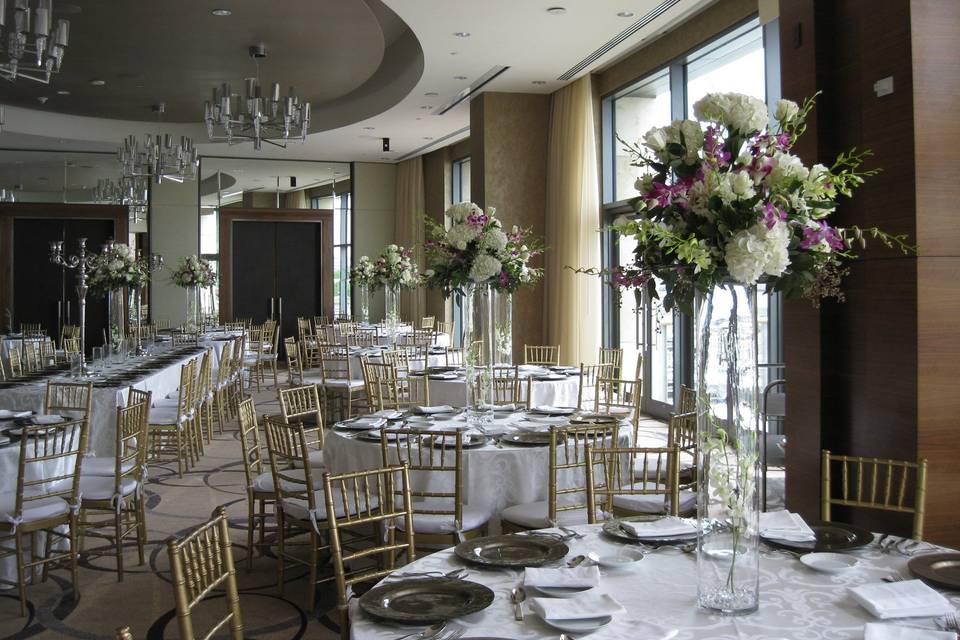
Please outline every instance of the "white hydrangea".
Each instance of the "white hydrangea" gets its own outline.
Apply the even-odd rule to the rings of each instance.
[[[460,250],[466,249],[467,245],[477,237],[479,230],[466,224],[455,224],[446,232],[446,239],[449,244]]]
[[[492,228],[482,235],[480,242],[480,246],[496,253],[502,252],[506,247],[508,240],[507,235],[501,230],[496,228]]]
[[[475,259],[469,273],[469,278],[475,282],[484,282],[494,277],[499,274],[502,268],[502,263],[493,256],[487,254],[481,253]]]
[[[777,101],[775,113],[775,117],[777,121],[782,123],[791,121],[797,117],[799,113],[799,105],[793,101],[785,99],[781,99]]]
[[[698,120],[716,122],[724,125],[731,130],[746,135],[762,129],[768,124],[768,117],[767,106],[762,100],[742,94],[734,93],[710,93],[694,104],[694,114]]]
[[[446,211],[446,214],[454,224],[462,222],[471,214],[481,214],[483,213],[479,206],[471,202],[462,202],[451,205]]]
[[[748,229],[739,231],[725,245],[725,258],[728,271],[735,280],[747,284],[755,284],[763,274],[778,277],[783,273],[789,264],[788,246],[790,237],[789,228],[785,223],[777,222],[771,230],[763,223],[757,223]]]
[[[800,158],[791,154],[782,152],[776,152],[773,157],[773,167],[768,177],[769,184],[773,187],[786,187],[794,178],[803,181],[807,180],[810,172],[803,164]]]
[[[749,174],[745,172],[727,172],[719,175],[717,189],[717,193],[723,202],[728,204],[736,200],[747,199],[751,198],[755,195],[755,191],[753,181]]]

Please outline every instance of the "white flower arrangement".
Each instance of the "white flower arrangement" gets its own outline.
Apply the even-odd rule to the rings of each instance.
[[[196,255],[191,255],[180,259],[176,268],[171,274],[171,279],[174,285],[183,288],[199,287],[203,288],[215,286],[217,282],[217,275],[209,261]]]
[[[368,256],[364,255],[359,258],[355,267],[350,272],[350,279],[355,285],[362,286],[366,286],[372,289],[376,287],[379,283],[377,279],[377,270],[373,261]]]
[[[405,288],[414,288],[419,285],[418,269],[412,258],[412,251],[396,244],[391,244],[386,247],[374,264],[375,281],[385,286],[399,286]]]
[[[137,262],[135,255],[126,244],[114,243],[97,256],[95,263],[95,268],[87,281],[92,290],[103,293],[127,287],[136,287],[143,286],[148,280],[148,275]]]

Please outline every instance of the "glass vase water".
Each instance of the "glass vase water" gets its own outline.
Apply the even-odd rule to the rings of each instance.
[[[385,297],[385,325],[386,333],[391,344],[396,343],[398,334],[400,329],[400,288],[399,284],[388,284],[384,287]]]
[[[492,381],[492,366],[495,356],[494,315],[494,291],[489,283],[470,283],[463,288],[463,341],[466,384],[466,424],[483,432],[492,421],[494,400]]]
[[[194,286],[186,288],[186,310],[184,322],[184,331],[191,333],[198,331],[198,288]]]
[[[357,284],[357,294],[359,314],[359,322],[368,325],[370,322],[370,314],[369,287],[365,284]]]
[[[512,293],[506,291],[492,290],[493,311],[493,331],[495,347],[494,365],[513,365],[512,314]]]
[[[697,516],[700,524],[697,549],[698,603],[703,608],[725,614],[748,614],[759,608],[759,580],[758,405],[757,286],[725,281],[695,299],[695,382],[697,401],[699,448]]]
[[[108,319],[107,342],[112,345],[117,345],[122,342],[125,336],[125,301],[122,289],[109,290],[107,295],[108,303]]]

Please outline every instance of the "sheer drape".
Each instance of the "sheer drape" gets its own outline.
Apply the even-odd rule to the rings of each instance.
[[[601,341],[601,283],[599,278],[576,274],[564,266],[600,268],[600,214],[598,173],[591,79],[587,76],[559,90],[552,95],[547,159],[545,284],[546,290],[546,334],[548,344],[560,344],[561,358],[565,363],[596,362]]]
[[[423,262],[424,224],[422,219],[425,211],[424,181],[423,176],[422,157],[419,156],[397,164],[395,236],[397,244],[414,250],[414,261],[422,270]],[[404,291],[401,295],[400,311],[402,319],[411,321],[418,325],[425,308],[425,292],[423,288],[418,288],[411,291]]]

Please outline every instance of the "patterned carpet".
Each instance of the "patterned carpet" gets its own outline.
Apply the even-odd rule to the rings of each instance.
[[[181,535],[212,516],[218,506],[225,505],[231,518],[234,559],[237,564],[245,637],[262,639],[339,638],[335,611],[328,617],[327,612],[336,606],[333,584],[321,584],[316,611],[304,612],[306,582],[303,571],[289,572],[285,598],[278,594],[274,558],[257,556],[252,571],[247,573],[245,539],[246,506],[240,444],[234,423],[227,432],[216,437],[197,467],[179,479],[174,465],[150,465],[147,487],[148,544],[145,564],[138,567],[136,545],[130,542],[125,558],[125,580],[118,583],[113,555],[100,556],[95,551],[106,542],[97,538],[89,539],[81,559],[79,600],[75,602],[68,569],[52,570],[47,582],[28,586],[29,614],[20,618],[16,591],[0,591],[0,638],[21,639],[81,638],[86,640],[113,639],[115,628],[129,624],[136,639],[179,638],[165,541]],[[258,414],[280,412],[273,390],[255,394]],[[212,599],[196,616],[195,630],[205,629],[205,612],[222,615],[223,599]]]

